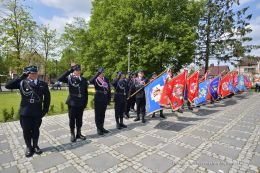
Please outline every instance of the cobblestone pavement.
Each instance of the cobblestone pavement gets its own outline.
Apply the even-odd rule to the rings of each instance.
[[[133,122],[133,117],[125,121],[129,128],[122,130],[115,129],[114,110],[108,110],[104,126],[112,132],[107,135],[100,137],[96,135],[93,113],[93,110],[85,111],[84,115],[83,134],[87,135],[87,141],[78,141],[72,144],[68,141],[70,137],[69,132],[68,119],[67,115],[59,115],[44,118],[41,128],[40,144],[38,145],[45,151],[41,156],[35,155],[31,158],[24,158],[24,149],[25,147],[19,122],[13,122],[0,124],[0,172],[8,172],[12,173],[19,172],[99,172],[107,173],[118,172],[126,173],[145,172],[168,172],[175,173],[182,172],[187,173],[202,172],[215,172],[219,173],[230,172],[259,172],[260,164],[260,113],[259,109],[260,105],[260,94],[245,93],[222,101],[213,105],[209,104],[193,111],[186,111],[182,114],[165,111],[166,119],[147,117],[147,123]]]

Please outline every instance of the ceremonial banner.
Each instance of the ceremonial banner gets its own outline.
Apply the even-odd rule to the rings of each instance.
[[[161,95],[164,87],[167,76],[167,72],[164,72],[164,73],[154,80],[149,84],[145,87],[146,105],[146,112],[149,114],[159,110],[163,109],[163,105],[162,107],[159,102],[160,102]]]
[[[217,77],[213,79],[210,83],[210,88],[209,86],[210,90],[210,93],[213,99],[215,100],[219,98],[218,89],[221,78],[222,77],[218,76]]]
[[[245,84],[245,80],[243,75],[238,75],[237,78],[238,83],[236,87],[236,89],[239,91],[237,92],[242,92],[246,90]]]
[[[207,97],[209,89],[208,90],[209,84],[209,80],[205,80],[205,81],[199,84],[199,91],[198,95],[199,94],[197,98],[195,100],[194,98],[194,103],[195,105],[199,105],[207,102]]]
[[[195,98],[198,97],[198,92],[199,86],[198,82],[199,78],[199,72],[197,71],[195,72],[188,78],[187,83],[187,99],[188,99],[191,104]]]
[[[183,101],[184,91],[186,83],[187,70],[184,71],[184,72],[172,78],[168,78],[166,83],[165,84],[161,98],[160,103],[161,105],[165,106],[168,104],[168,100],[170,101],[172,109],[175,110],[179,109],[183,104],[184,100]]]
[[[231,82],[230,77],[230,75],[228,74],[222,78],[219,85],[220,89],[220,93],[219,93],[222,98],[223,98],[229,95],[231,91],[230,90],[230,80]]]
[[[249,90],[251,87],[251,83],[248,77],[246,76],[244,76],[245,83],[245,87]]]

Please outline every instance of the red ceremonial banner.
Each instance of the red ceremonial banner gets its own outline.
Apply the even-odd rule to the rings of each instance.
[[[199,72],[197,71],[195,72],[188,78],[187,82],[188,98],[189,102],[192,103],[195,98],[198,97],[198,91],[199,81],[198,83],[199,77]]]
[[[251,87],[251,83],[247,76],[244,76],[244,82],[247,89],[250,89]]]
[[[219,85],[219,92],[221,97],[223,98],[229,95],[230,93],[229,85],[230,81],[230,75],[228,74],[222,78]]]

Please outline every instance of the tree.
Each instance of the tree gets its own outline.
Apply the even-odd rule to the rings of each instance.
[[[49,63],[48,61],[50,57],[54,57],[55,56],[57,52],[56,52],[58,44],[57,33],[58,32],[54,29],[55,30],[50,29],[49,25],[41,25],[39,29],[39,45],[41,52],[44,56],[45,60],[44,71],[44,81],[46,78],[47,73],[52,71],[48,70],[48,65],[49,65],[51,61]]]
[[[32,34],[36,26],[36,24],[32,19],[32,18],[28,12],[26,11],[26,7],[21,4],[18,0],[4,0],[0,3],[2,7],[1,10],[1,16],[3,16],[0,20],[1,25],[2,33],[0,41],[4,51],[7,54],[14,56],[15,62],[14,66],[19,70],[23,69],[22,68],[21,65],[22,61],[20,60],[21,58],[22,52],[27,49],[26,48],[28,41],[28,40]],[[10,52],[14,52],[14,54],[12,53]]]
[[[197,58],[200,63],[203,62],[205,66],[205,70],[209,69],[208,68],[209,60],[214,58],[220,61],[230,61],[233,57],[239,58],[247,52],[251,52],[249,51],[256,46],[250,45],[245,46],[244,43],[253,40],[246,35],[251,32],[250,24],[249,22],[253,14],[247,14],[248,7],[243,8],[239,10],[239,0],[206,0],[204,6],[204,11],[197,29],[198,37],[197,44],[198,42],[198,48],[196,52]]]
[[[128,42],[127,37],[130,33],[132,37],[131,46],[131,70],[135,70],[141,67],[149,73],[153,71],[162,71],[167,66],[173,65],[175,70],[179,70],[182,66],[191,62],[194,55],[196,35],[195,30],[199,20],[199,13],[201,5],[200,1],[184,0],[133,0],[120,0],[116,1],[110,0],[94,0],[92,15],[89,25],[88,37],[90,41],[83,58],[85,67],[89,70],[87,76],[93,73],[100,66],[105,66],[108,76],[112,76],[117,70],[122,70],[126,71],[127,67],[127,54]]]

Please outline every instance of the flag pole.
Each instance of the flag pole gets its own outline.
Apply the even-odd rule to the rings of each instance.
[[[170,67],[166,69],[157,76],[154,80],[150,81],[141,88],[128,97],[127,100],[128,100],[139,92],[147,86],[152,82],[158,78],[165,72],[169,69],[173,67],[172,65],[171,67]]]

